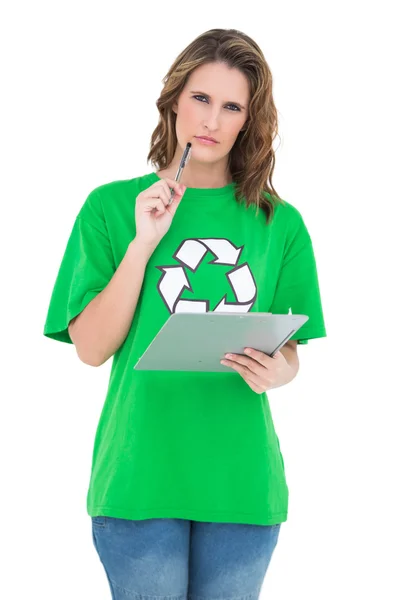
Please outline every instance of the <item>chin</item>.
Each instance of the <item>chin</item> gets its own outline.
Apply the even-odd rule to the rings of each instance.
[[[191,160],[201,164],[213,164],[218,162],[224,157],[216,156],[211,156],[197,155],[192,153]]]
[[[226,152],[222,151],[219,146],[217,150],[217,145],[212,146],[192,144],[191,151],[191,158],[197,158],[203,162],[214,162],[223,158],[226,154]]]

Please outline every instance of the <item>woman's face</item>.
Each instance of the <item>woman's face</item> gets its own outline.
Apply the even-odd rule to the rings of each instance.
[[[183,152],[187,142],[192,142],[192,149],[191,160],[213,163],[228,155],[248,117],[249,91],[249,85],[246,77],[236,68],[231,69],[225,63],[208,63],[200,66],[191,74],[173,109],[177,115],[176,124],[176,134],[180,148],[179,153]],[[214,138],[218,143],[208,145],[198,140],[195,136],[206,136]]]

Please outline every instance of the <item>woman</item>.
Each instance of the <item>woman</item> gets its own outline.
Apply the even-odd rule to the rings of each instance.
[[[139,177],[104,184],[91,191],[76,218],[53,291],[44,331],[49,338],[74,344],[81,361],[97,367],[113,356],[109,387],[95,437],[87,509],[92,521],[93,541],[105,569],[114,599],[132,593],[158,597],[257,598],[279,535],[281,523],[287,520],[288,494],[283,459],[265,391],[291,382],[299,371],[297,344],[326,335],[312,241],[298,209],[278,197],[271,182],[275,158],[272,145],[277,129],[277,113],[272,96],[272,77],[262,52],[255,42],[237,30],[214,29],[199,36],[179,55],[166,76],[164,88],[157,103],[161,117],[152,137],[148,159],[159,169]],[[173,312],[192,310],[307,314],[309,319],[272,358],[253,349],[250,354],[227,357],[223,363],[230,367],[225,373],[134,371],[135,363]],[[174,179],[185,145],[192,142],[191,155],[179,185]],[[176,194],[169,205],[172,188]]]

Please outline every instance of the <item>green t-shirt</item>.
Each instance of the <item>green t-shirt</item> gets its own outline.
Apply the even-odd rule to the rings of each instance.
[[[256,394],[234,370],[224,373],[137,371],[133,367],[173,311],[188,310],[194,301],[196,311],[226,310],[302,314],[309,315],[309,320],[291,337],[304,344],[310,339],[326,336],[315,259],[310,235],[298,210],[288,202],[276,205],[273,221],[267,225],[265,213],[235,202],[235,182],[221,188],[187,188],[170,227],[149,260],[132,324],[124,342],[114,355],[108,388],[95,436],[87,501],[88,514],[139,520],[153,518],[177,518],[201,521],[270,525],[287,521],[288,491],[283,460],[271,413],[267,394]],[[135,199],[139,193],[160,179],[155,172],[131,179],[115,181],[99,186],[88,195],[75,220],[54,286],[43,334],[50,338],[69,343],[68,324],[109,283],[135,234]]]

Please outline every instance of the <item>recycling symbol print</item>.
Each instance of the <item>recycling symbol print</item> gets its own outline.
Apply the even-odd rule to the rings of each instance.
[[[187,276],[187,268],[194,273],[198,268],[209,251],[216,257],[209,264],[231,266],[233,268],[225,274],[236,299],[236,302],[228,302],[226,293],[211,312],[248,312],[254,304],[257,294],[256,284],[248,263],[238,264],[244,246],[237,247],[226,238],[201,238],[197,239],[191,238],[183,241],[172,257],[180,264],[174,265],[156,266],[162,273],[157,286],[159,292],[170,313],[181,312],[210,312],[210,300],[206,298],[193,299],[186,299],[180,298],[186,289],[193,291]]]

